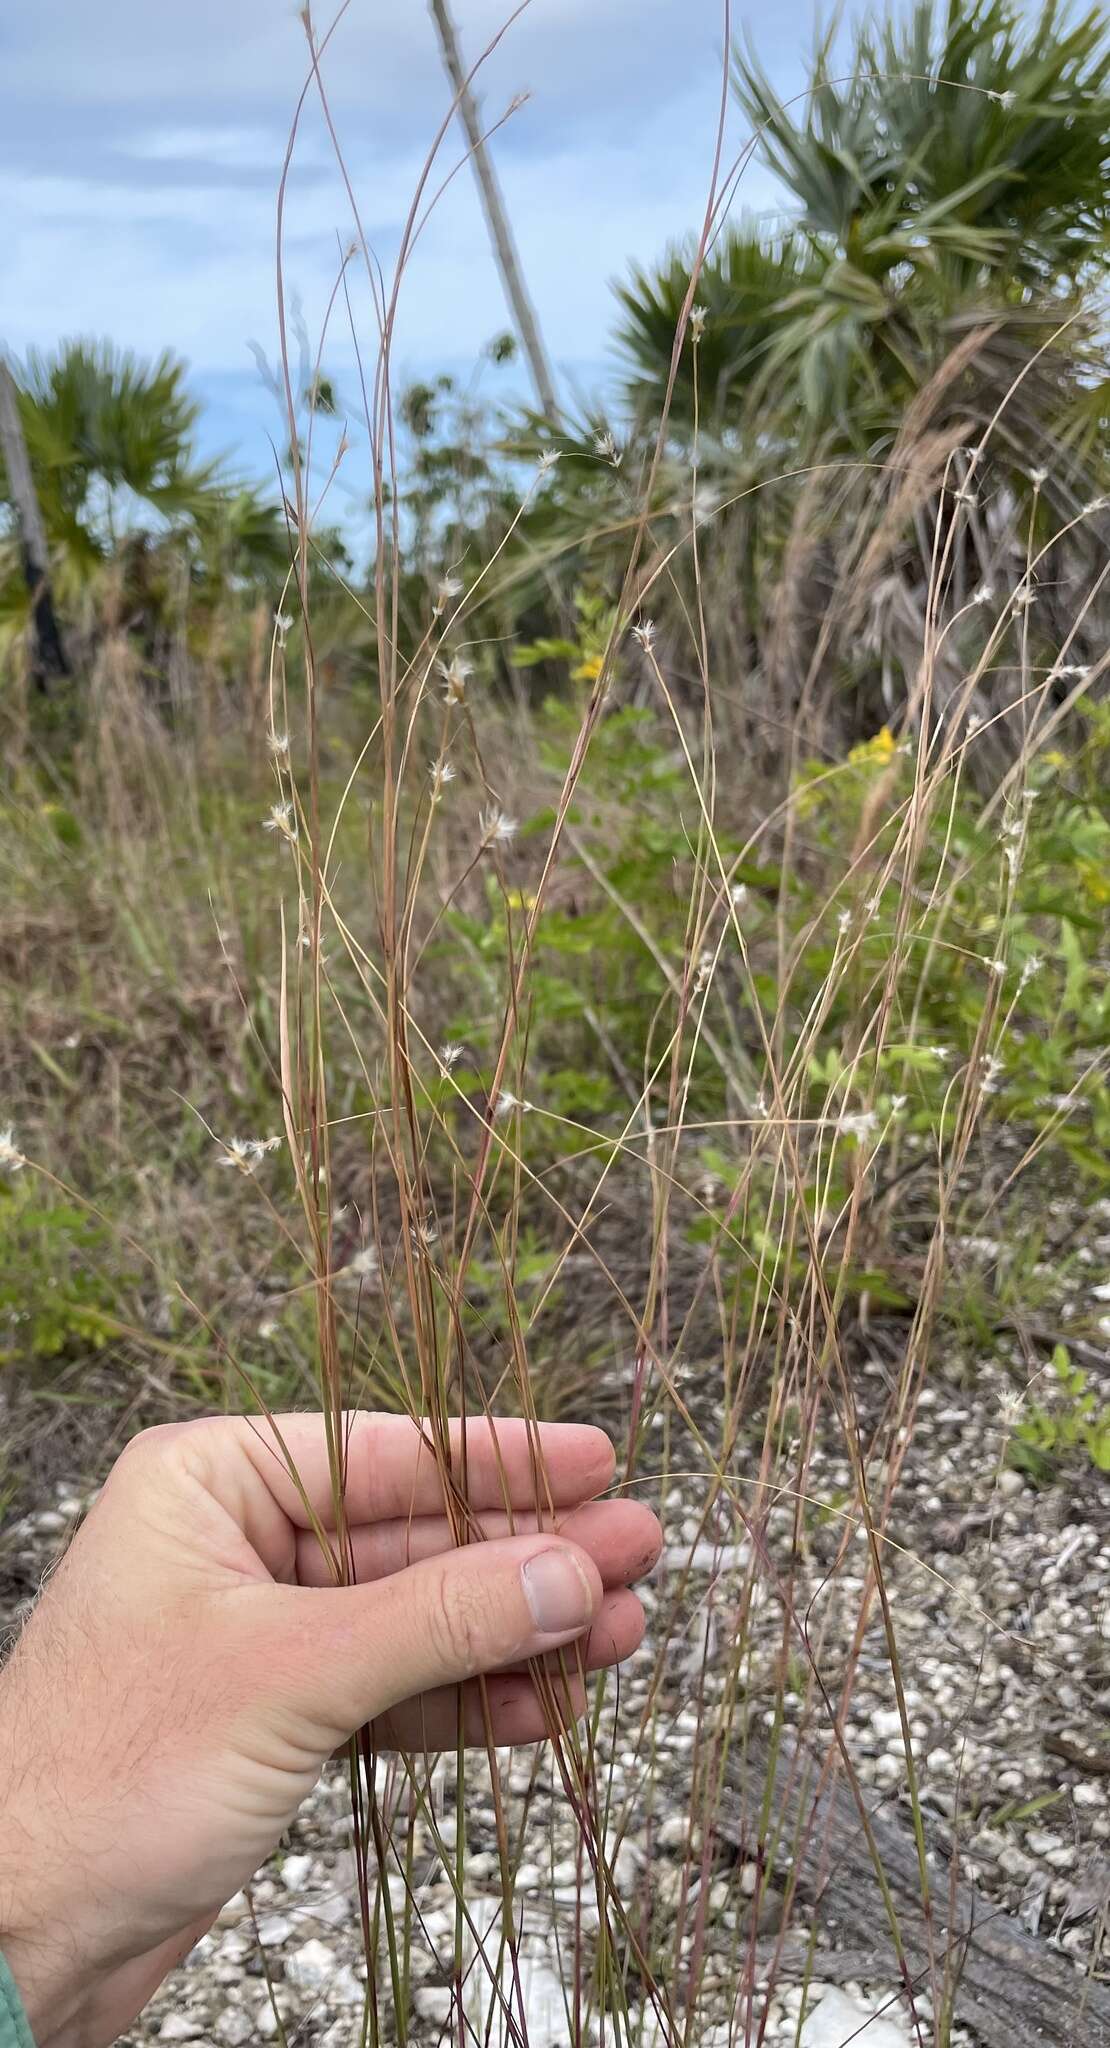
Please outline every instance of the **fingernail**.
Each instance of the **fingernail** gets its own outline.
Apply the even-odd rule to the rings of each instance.
[[[590,1585],[573,1556],[565,1551],[549,1550],[534,1557],[521,1568],[522,1587],[537,1630],[544,1634],[561,1634],[584,1628],[593,1616],[593,1598]]]

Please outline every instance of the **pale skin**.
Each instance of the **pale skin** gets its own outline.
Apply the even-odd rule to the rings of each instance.
[[[264,1421],[221,1417],[145,1432],[127,1448],[37,1606],[0,1678],[0,1941],[40,2048],[106,2048],[132,2021],[162,1981],[274,1848],[334,1751],[366,1724],[380,1749],[455,1748],[460,1710],[468,1742],[535,1743],[551,1732],[552,1693],[541,1699],[527,1663],[573,1645],[573,1654],[556,1659],[566,1714],[584,1711],[583,1675],[625,1658],[642,1638],[643,1609],[629,1585],[654,1565],[661,1537],[653,1514],[631,1500],[598,1500],[613,1480],[613,1450],[601,1431],[583,1426],[468,1423],[466,1491],[483,1539],[457,1546],[436,1461],[420,1430],[405,1418],[360,1414],[351,1418],[345,1497],[357,1584],[336,1586],[313,1525],[335,1528],[324,1422],[312,1414],[276,1418],[311,1511],[310,1515]],[[462,1438],[453,1426],[456,1471]]]

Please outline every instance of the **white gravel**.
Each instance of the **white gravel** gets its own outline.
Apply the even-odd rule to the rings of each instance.
[[[1060,1738],[1082,1758],[1096,1756],[1110,1721],[1110,1529],[1093,1493],[1061,1486],[1039,1494],[1002,1464],[997,1417],[1003,1370],[984,1366],[972,1396],[957,1385],[926,1387],[891,1526],[886,1569],[923,1808],[940,1842],[959,1838],[964,1877],[1090,1968],[1110,1886],[1110,1785],[1049,1746]],[[839,1515],[810,1516],[796,1556],[791,1503],[765,1527],[766,1556],[753,1589],[753,1543],[718,1506],[706,1526],[697,1481],[677,1480],[662,1501],[668,1543],[647,1593],[649,1639],[622,1677],[618,1726],[610,1693],[598,1733],[619,1893],[637,1929],[673,1976],[677,1928],[684,1972],[698,1947],[702,1986],[689,2048],[734,2048],[746,2038],[747,2007],[736,1996],[752,1934],[773,1935],[781,1921],[780,1883],[704,1835],[695,1804],[695,1757],[705,1758],[705,1719],[720,1703],[744,1612],[738,1712],[771,1715],[784,1641],[775,1576],[795,1572],[795,1604],[807,1602],[811,1641],[834,1696],[857,1621],[866,1557]],[[333,1766],[250,1896],[237,1895],[130,2034],[137,2048],[158,2039],[245,2048],[284,2029],[291,2043],[358,2048],[366,1975],[356,1903],[346,1778]],[[462,2007],[479,2040],[498,2048],[513,2039],[503,2008],[511,2008],[531,2048],[568,2048],[578,1944],[587,1992],[599,1925],[596,1883],[560,1779],[523,1751],[502,1761],[501,1790],[510,1837],[523,1826],[513,1912],[517,1967],[503,1944],[496,1815],[484,1757],[469,1762],[464,1807],[470,1919]],[[753,1993],[752,2011],[765,2041],[811,2048],[909,2048],[916,2038],[886,1965],[873,1982],[808,1985],[780,1978]],[[424,1819],[414,1827],[410,2040],[415,2047],[457,2041],[454,1898]],[[894,1809],[907,1804],[904,1735],[878,1613],[864,1631],[846,1717],[846,1740],[861,1782]],[[44,1570],[81,1505],[70,1485],[64,1507],[45,1507],[6,1534],[28,1569]],[[851,1477],[838,1444],[816,1446],[808,1486],[818,1500],[844,1500]],[[457,1839],[452,1757],[424,1776],[446,1847]],[[642,1983],[630,1973],[627,1994],[638,2048],[663,2039]],[[804,1719],[804,1674],[790,1670],[783,1707],[787,1727]],[[884,1395],[883,1366],[861,1374],[861,1406]],[[388,1884],[395,1915],[405,1917],[407,1887],[395,1868]],[[667,1656],[655,1666],[664,1630],[671,1631]],[[272,2005],[258,1944],[274,1984]]]

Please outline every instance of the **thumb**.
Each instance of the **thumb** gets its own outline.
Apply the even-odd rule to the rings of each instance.
[[[420,1563],[366,1586],[304,1591],[300,1596],[303,1652],[298,1675],[303,1707],[326,1729],[328,1742],[336,1743],[403,1700],[442,1685],[460,1682],[564,1646],[588,1629],[602,1603],[603,1581],[590,1555],[573,1543],[544,1535],[475,1542]]]

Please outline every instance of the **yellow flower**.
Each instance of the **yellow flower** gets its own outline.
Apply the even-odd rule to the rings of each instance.
[[[849,761],[857,765],[887,765],[898,751],[897,743],[888,726],[884,725],[877,733],[868,740],[852,749],[849,755]]]
[[[513,889],[506,892],[506,899],[509,907],[519,910],[527,910],[533,908],[536,902],[535,892],[527,889]]]
[[[604,657],[600,655],[593,655],[585,658],[572,672],[572,679],[595,681],[600,674],[604,664]]]
[[[1083,882],[1086,892],[1093,902],[1102,905],[1110,901],[1110,879],[1096,862],[1082,859],[1077,865],[1079,874]]]

